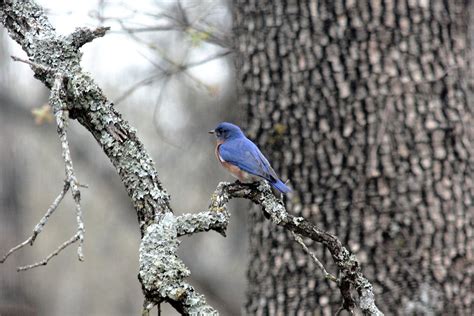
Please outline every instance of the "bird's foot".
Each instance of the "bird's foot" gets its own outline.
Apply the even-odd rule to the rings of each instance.
[[[243,182],[239,180],[237,180],[234,182],[238,185],[249,187],[249,188],[254,189],[258,188],[259,184],[260,186],[260,181],[250,182]]]

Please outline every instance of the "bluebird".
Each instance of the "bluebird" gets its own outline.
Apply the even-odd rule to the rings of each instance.
[[[217,136],[217,144],[215,149],[215,153],[218,160],[226,170],[243,183],[249,183],[265,179],[276,189],[283,193],[287,193],[291,191],[278,177],[265,156],[261,152],[257,146],[252,141],[247,138],[238,126],[227,122],[222,122],[213,130],[208,132]]]

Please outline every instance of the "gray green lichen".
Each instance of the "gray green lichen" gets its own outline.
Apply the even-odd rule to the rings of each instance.
[[[177,223],[176,218],[173,214],[168,212],[163,215],[158,223],[152,224],[147,227],[145,234],[142,239],[139,252],[139,259],[140,269],[139,276],[146,293],[150,294],[150,300],[153,301],[153,296],[158,292],[163,299],[180,302],[183,309],[187,314],[196,315],[218,314],[215,310],[206,303],[204,296],[199,294],[188,284],[182,280],[190,275],[190,271],[178,257],[176,254],[178,249],[179,243],[177,239]]]

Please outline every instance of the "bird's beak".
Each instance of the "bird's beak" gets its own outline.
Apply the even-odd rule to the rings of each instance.
[[[211,130],[207,132],[210,134],[214,134],[215,132],[215,130]]]

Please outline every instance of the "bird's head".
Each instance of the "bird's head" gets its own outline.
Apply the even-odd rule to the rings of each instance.
[[[244,135],[240,128],[236,125],[226,122],[222,122],[214,129],[208,132],[216,135],[217,139],[221,141],[225,141],[229,139],[236,138],[244,136]]]

